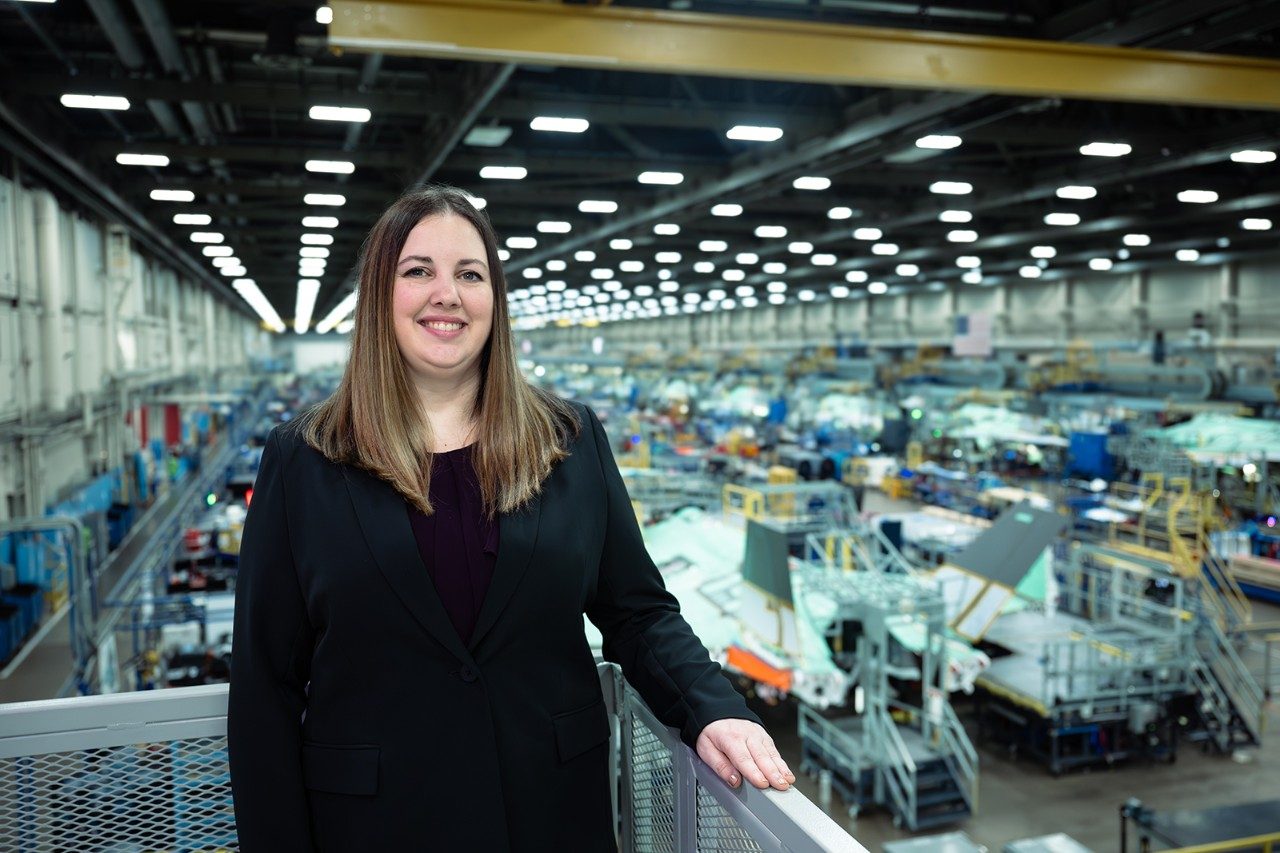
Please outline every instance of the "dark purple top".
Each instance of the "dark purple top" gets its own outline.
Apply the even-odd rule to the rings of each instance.
[[[428,516],[406,501],[410,521],[422,560],[453,625],[464,643],[469,642],[496,565],[499,536],[497,519],[489,519],[484,512],[480,488],[473,468],[470,445],[456,450],[435,454],[430,485],[430,500],[435,512]]]

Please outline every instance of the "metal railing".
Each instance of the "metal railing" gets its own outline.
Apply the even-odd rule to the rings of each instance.
[[[975,747],[951,705],[947,700],[940,703],[942,710],[942,720],[936,725],[941,734],[943,746],[948,755],[947,761],[952,767],[953,773],[971,811],[976,813],[978,808],[978,758]]]
[[[238,847],[226,748],[226,684],[0,705],[0,849],[10,853],[51,853],[64,850],[236,851]],[[612,764],[616,769],[615,812],[622,851],[797,851],[801,853],[866,853],[865,849],[799,791],[758,790],[745,782],[739,790],[729,788],[647,708],[613,664],[599,664],[603,693],[614,727]]]
[[[896,724],[885,707],[874,707],[867,708],[866,723],[871,730],[874,741],[880,744],[885,753],[878,765],[878,783],[884,785],[897,813],[908,828],[914,830],[916,826],[918,789],[916,764]]]

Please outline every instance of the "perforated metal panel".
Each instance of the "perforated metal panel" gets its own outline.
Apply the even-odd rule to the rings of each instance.
[[[727,813],[710,792],[702,785],[698,783],[696,805],[697,848],[698,853],[756,853],[764,850],[742,827],[740,823]]]
[[[647,853],[673,853],[677,850],[675,824],[675,783],[671,751],[639,720],[632,716],[633,748],[631,782],[634,812],[632,826],[635,849]]]
[[[188,853],[238,850],[224,736],[47,754],[0,760],[0,850],[27,853],[69,853],[73,851],[103,851],[107,853]]]

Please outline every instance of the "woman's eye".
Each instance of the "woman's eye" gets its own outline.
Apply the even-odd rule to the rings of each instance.
[[[421,277],[429,272],[425,267],[420,266],[408,269],[402,274],[406,277]]]
[[[466,281],[476,282],[483,281],[483,275],[477,271],[471,270],[464,270],[461,274]]]

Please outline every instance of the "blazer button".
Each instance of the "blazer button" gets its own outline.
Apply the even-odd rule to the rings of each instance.
[[[470,683],[477,680],[478,676],[475,670],[469,666],[463,666],[459,672],[459,676],[463,682]]]

